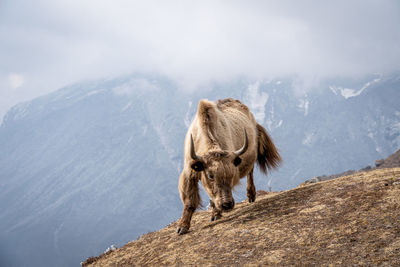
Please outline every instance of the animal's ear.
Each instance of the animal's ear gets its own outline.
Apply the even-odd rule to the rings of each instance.
[[[199,101],[197,115],[199,119],[201,127],[204,130],[211,142],[216,143],[216,137],[217,139],[216,130],[217,129],[216,122],[218,121],[218,117],[216,109],[217,109],[216,105],[213,102],[203,99]]]
[[[241,164],[242,160],[238,155],[237,158],[236,156],[233,162],[234,165],[237,166]]]
[[[204,163],[200,161],[194,161],[196,162],[192,163],[191,167],[193,171],[200,172],[200,171],[204,170]]]

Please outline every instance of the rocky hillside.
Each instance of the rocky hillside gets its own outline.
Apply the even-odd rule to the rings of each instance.
[[[283,192],[259,195],[255,203],[251,204],[245,202],[239,203],[235,209],[216,222],[209,222],[209,213],[205,211],[197,212],[193,218],[191,231],[187,234],[179,237],[175,232],[176,222],[159,231],[146,234],[122,247],[97,257],[87,259],[82,266],[139,266],[150,265],[155,266],[176,264],[184,266],[193,265],[227,265],[231,266],[256,265],[309,265],[379,265],[400,266],[400,168],[390,168],[357,173],[336,179],[307,185]]]

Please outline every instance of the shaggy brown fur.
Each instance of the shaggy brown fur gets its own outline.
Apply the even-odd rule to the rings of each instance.
[[[239,101],[230,98],[212,102],[204,99],[199,102],[197,114],[188,130],[185,140],[184,157],[184,167],[180,176],[179,191],[184,207],[177,231],[181,235],[188,231],[192,215],[201,202],[198,190],[199,179],[209,196],[212,209],[212,221],[220,218],[222,212],[231,210],[235,204],[232,195],[232,189],[238,184],[240,179],[247,175],[247,194],[249,202],[254,202],[256,197],[253,176],[253,170],[256,160],[262,172],[266,173],[267,169],[276,168],[281,160],[280,156],[270,137],[264,128],[256,122],[253,115],[246,106]],[[192,141],[195,155],[192,154]],[[244,152],[240,152],[242,147]]]
[[[269,135],[266,131],[261,125],[257,123],[258,139],[258,144],[257,163],[261,171],[265,174],[267,174],[267,169],[277,168],[279,164],[282,160],[273,142]]]

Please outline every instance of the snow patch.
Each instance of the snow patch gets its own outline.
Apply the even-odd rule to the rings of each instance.
[[[383,153],[383,149],[379,146],[378,147],[377,145],[376,150],[379,154],[382,154]]]
[[[268,118],[266,120],[267,130],[272,130],[272,128],[274,120],[274,107],[272,104],[271,107]]]
[[[302,141],[302,144],[305,145],[310,145],[312,142],[315,135],[315,133],[307,133],[306,132],[305,137]]]
[[[307,94],[305,95],[305,99],[301,99],[299,100],[299,104],[297,106],[302,109],[304,109],[304,116],[307,116],[308,115],[309,107],[310,102],[309,102]]]
[[[153,125],[153,128],[156,132],[158,136],[162,146],[168,155],[168,157],[170,161],[173,165],[175,165],[177,172],[180,172],[180,167],[181,169],[180,162],[175,161],[175,157],[176,153],[175,149],[171,144],[168,139],[168,136],[163,129],[161,125]]]
[[[388,136],[390,137],[393,147],[398,147],[400,144],[400,134],[399,136],[400,130],[400,120],[398,119],[393,121],[392,121],[385,131]],[[396,116],[399,116],[400,114],[397,112],[395,112]]]
[[[257,83],[251,84],[248,86],[245,99],[254,115],[255,119],[260,123],[263,123],[265,118],[265,106],[267,102],[269,97],[267,93],[263,92],[259,93],[260,82],[255,82]]]
[[[144,137],[146,135],[148,128],[148,126],[146,125],[142,127]]]
[[[106,249],[104,253],[108,253],[109,251],[113,251],[117,249],[117,248],[113,243],[111,246]]]
[[[400,133],[400,122],[396,122],[392,124],[390,128],[392,134],[396,133]]]
[[[336,87],[333,86],[329,86],[329,88],[336,96],[337,94]]]
[[[121,110],[121,112],[122,112],[126,111],[130,106],[131,108],[132,102],[130,102],[124,106]]]
[[[378,83],[381,79],[382,78],[377,78],[373,80],[364,84],[361,89],[357,90],[356,89],[346,88],[338,86],[329,86],[329,89],[336,95],[337,95],[339,91],[341,95],[346,99],[353,97],[358,96],[367,88],[373,84]]]
[[[272,176],[268,181],[267,183],[268,191],[271,192],[272,192]]]
[[[87,96],[89,96],[100,93],[101,90],[94,90],[89,92],[88,91]]]
[[[302,170],[302,168],[300,168],[290,177],[290,181],[294,181],[299,174]]]
[[[191,123],[192,119],[190,115],[190,111],[192,106],[192,101],[189,101],[188,104],[188,111],[187,111],[184,119],[184,123],[187,129],[188,127],[189,129],[189,127]]]

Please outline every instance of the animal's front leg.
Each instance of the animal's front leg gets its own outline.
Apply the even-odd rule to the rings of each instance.
[[[215,205],[213,201],[211,200],[210,199],[211,215],[211,221],[215,221],[221,218],[222,217],[221,212],[221,210],[218,210]]]
[[[176,232],[181,235],[185,234],[189,231],[191,219],[193,214],[195,210],[195,208],[188,206],[185,205],[182,214],[182,216],[179,222]]]
[[[248,201],[251,203],[255,201],[256,197],[256,191],[254,183],[253,172],[253,168],[247,176],[247,193]]]
[[[183,209],[182,216],[178,224],[178,228],[177,228],[176,232],[181,235],[186,233],[189,231],[191,219],[194,212],[197,208],[200,202],[200,198],[198,186],[198,177],[194,172],[187,176],[183,171],[180,176],[179,187],[180,195],[184,206]]]

